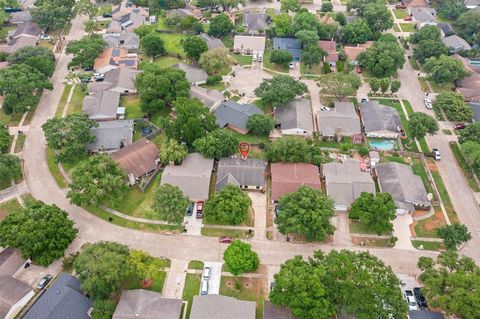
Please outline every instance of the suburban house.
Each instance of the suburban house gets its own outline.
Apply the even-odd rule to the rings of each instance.
[[[473,112],[473,119],[472,117],[473,122],[480,122],[480,103],[478,102],[470,102],[468,103]]]
[[[214,160],[205,158],[199,153],[191,153],[186,156],[181,165],[169,165],[165,167],[161,179],[161,184],[170,184],[179,187],[188,198],[193,201],[205,200],[208,198],[209,194],[210,181],[213,168],[213,164]]]
[[[119,108],[120,94],[116,92],[110,91],[100,91],[87,95],[83,100],[82,110],[90,117],[88,118],[98,121],[109,121],[117,119],[121,114]]]
[[[21,24],[25,22],[31,21],[31,16],[30,11],[20,11],[16,12],[12,12],[10,15],[9,22],[16,25]]]
[[[233,100],[229,100],[220,104],[214,111],[213,114],[216,117],[216,121],[219,127],[223,128],[227,128],[239,133],[244,134],[248,134],[247,124],[248,120],[252,115],[257,114],[263,114],[263,111],[256,106],[252,104],[240,104]]]
[[[196,98],[200,100],[205,106],[211,110],[218,106],[218,105],[225,100],[224,96],[220,91],[213,89],[208,89],[198,86],[191,86],[189,94],[191,99],[192,98]]]
[[[312,113],[310,100],[303,98],[301,99],[297,99],[283,106],[279,106],[274,109],[275,119],[275,127],[280,129],[282,135],[304,135],[302,136],[312,135],[314,130]]]
[[[471,50],[471,46],[462,38],[456,35],[451,35],[443,38],[442,41],[444,44],[449,50],[449,52],[454,54],[459,52],[462,51],[467,51]]]
[[[471,10],[480,7],[480,0],[465,0],[463,3],[463,5],[466,7],[464,8]]]
[[[359,197],[362,192],[375,193],[375,184],[369,172],[361,171],[360,161],[356,159],[346,159],[345,161],[328,163],[322,165],[323,169],[323,176],[325,180],[326,193],[335,201],[335,210],[340,211],[347,211],[353,202]]]
[[[243,25],[245,29],[245,32],[249,33],[256,34],[260,33],[264,31],[268,28],[267,17],[266,13],[262,12],[257,12],[249,11],[244,13],[243,18]]]
[[[380,104],[376,101],[371,101],[360,104],[360,113],[365,135],[369,137],[397,138],[401,133],[402,127],[399,115],[396,109],[386,106]]]
[[[28,319],[87,319],[91,318],[92,302],[88,297],[86,297],[80,286],[80,281],[75,277],[66,273],[61,273],[52,284],[35,302],[28,311],[23,318]]]
[[[437,22],[435,18],[436,14],[436,10],[432,8],[428,7],[412,7],[414,8],[409,8],[408,10],[417,29],[419,29],[426,25],[437,25]]]
[[[365,51],[370,47],[372,46],[373,42],[371,41],[367,41],[367,42],[363,44],[359,44],[356,46],[346,46],[343,48],[344,52],[348,59],[352,64],[356,65],[358,64],[358,60],[357,59],[360,54],[361,53]]]
[[[89,93],[93,93],[107,90],[121,94],[127,94],[136,93],[135,82],[135,77],[140,72],[134,69],[124,68],[119,68],[108,71],[104,75],[104,80],[100,82],[92,82],[88,84],[88,89]]]
[[[179,319],[182,308],[182,300],[176,299],[163,298],[160,293],[143,289],[136,289],[132,290],[127,290],[123,291],[114,313],[112,319]]]
[[[327,52],[327,54],[324,58],[324,63],[328,63],[332,66],[336,66],[336,63],[339,59],[339,55],[338,55],[336,46],[337,46],[336,42],[332,40],[329,41],[321,40],[317,42],[320,48],[321,48]]]
[[[116,69],[122,67],[134,69],[137,69],[138,63],[138,57],[136,53],[128,53],[128,50],[124,48],[106,48],[100,56],[95,59],[94,66],[95,71],[101,73],[105,73],[111,70]]]
[[[114,121],[99,122],[97,127],[91,128],[91,132],[95,137],[95,141],[86,146],[87,151],[92,152],[103,152],[107,153],[114,152],[128,145],[132,144],[134,125],[134,120],[118,120]]]
[[[102,35],[103,39],[106,43],[107,48],[126,48],[129,53],[133,53],[138,52],[140,44],[140,37],[133,32],[124,32],[122,33],[107,33]]]
[[[294,61],[300,61],[302,52],[301,49],[301,43],[295,38],[283,38],[276,37],[274,40],[273,45],[273,49],[278,50],[285,50],[291,53],[293,57]]]
[[[413,213],[415,210],[420,209],[425,210],[430,209],[431,205],[426,192],[424,185],[420,176],[414,174],[411,166],[410,165],[393,162],[378,163],[375,168],[378,178],[379,185],[381,192],[387,192],[391,194],[397,207],[397,214],[402,215],[406,213]]]
[[[321,136],[331,138],[336,137],[338,138],[347,136],[349,137],[356,135],[361,134],[360,119],[352,102],[334,102],[335,107],[330,110],[319,110],[317,114],[318,119],[319,133]]]
[[[429,310],[410,310],[408,313],[408,317],[411,319],[445,319],[445,317],[442,313],[438,312],[434,312]]]
[[[440,28],[441,32],[443,38],[444,37],[456,34],[456,33],[451,24],[450,23],[440,22],[436,25]]]
[[[149,12],[147,8],[139,7],[133,5],[129,2],[122,1],[119,5],[113,8],[112,13],[112,21],[107,29],[107,33],[132,32],[141,25],[150,23],[149,16]]]
[[[261,36],[248,36],[234,35],[234,44],[233,49],[235,53],[247,55],[251,55],[255,53],[263,53],[265,50],[265,37]]]
[[[291,312],[288,308],[274,305],[269,301],[265,300],[264,303],[264,312],[263,319],[297,319]]]
[[[130,185],[133,185],[139,182],[143,177],[148,176],[155,172],[160,162],[159,155],[159,151],[156,145],[146,138],[142,138],[134,143],[126,146],[111,155],[113,159],[126,173],[128,177]]]
[[[190,319],[235,319],[255,319],[256,303],[252,301],[248,301],[238,300],[232,297],[210,294],[208,295],[194,296],[191,311]]]
[[[272,195],[272,200],[277,201],[283,194],[294,192],[303,185],[317,189],[321,189],[321,184],[319,176],[319,171],[316,165],[304,163],[271,163]]]
[[[42,34],[42,30],[38,26],[37,24],[29,21],[21,23],[16,29],[9,32],[7,36],[7,44],[1,47],[0,46],[0,50],[7,53],[13,53],[22,48],[30,46],[36,46],[40,35]]]
[[[205,41],[209,50],[211,49],[220,48],[225,48],[225,46],[222,41],[218,38],[213,37],[205,33],[201,33],[198,37]]]
[[[193,17],[198,20],[201,20],[203,17],[201,10],[200,10],[194,6],[190,6],[188,5],[184,8],[172,9],[167,11],[167,17],[177,17],[184,18],[189,16]]]
[[[407,8],[407,11],[410,12],[409,9],[416,7],[428,7],[428,5],[427,0],[402,0],[402,1]]]
[[[248,159],[244,160],[240,158],[228,158],[224,157],[219,160],[218,165],[217,174],[216,191],[220,191],[226,186],[230,184],[238,186],[243,189],[265,190],[265,176],[266,164],[263,160],[255,159]]]
[[[206,83],[208,76],[208,74],[200,67],[199,66],[182,63],[178,63],[171,67],[173,68],[181,70],[185,72],[187,80],[189,81],[192,86],[204,84]]]
[[[465,69],[471,74],[458,82],[460,85],[456,88],[457,92],[463,95],[465,101],[470,102],[480,102],[480,70],[472,68],[467,60],[456,55],[454,56],[460,60],[464,63]]]
[[[35,294],[32,287],[12,276],[25,267],[26,260],[21,255],[18,250],[11,248],[7,248],[0,251],[0,318],[13,319],[18,313],[29,301]]]

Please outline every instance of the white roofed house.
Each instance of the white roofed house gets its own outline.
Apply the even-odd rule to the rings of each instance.
[[[234,44],[233,49],[235,53],[247,55],[251,55],[255,53],[263,53],[265,50],[265,43],[266,39],[262,36],[248,36],[236,35],[234,38]]]
[[[275,117],[275,127],[280,130],[282,135],[291,135],[308,136],[312,135],[314,129],[313,124],[313,120],[310,100],[304,98],[300,99],[297,99],[285,105],[276,107],[274,111]]]

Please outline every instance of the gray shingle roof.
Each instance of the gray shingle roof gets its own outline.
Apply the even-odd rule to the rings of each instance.
[[[206,89],[202,87],[198,86],[192,86],[190,89],[190,97],[193,98],[197,98],[209,108],[213,107],[214,105],[223,101],[224,97],[222,93],[217,90],[213,89]]]
[[[37,24],[29,21],[27,21],[19,25],[12,35],[13,38],[16,38],[20,36],[24,36],[37,37],[42,33],[41,29],[39,28]]]
[[[334,201],[336,205],[340,205],[347,208],[352,204],[354,200],[358,198],[362,192],[375,193],[375,185],[369,173],[360,171],[360,161],[353,159],[349,159],[342,163],[328,163],[323,165],[323,173],[325,177],[327,193]]]
[[[382,192],[390,193],[394,199],[398,208],[406,209],[410,211],[414,211],[414,206],[430,206],[430,201],[428,200],[425,188],[421,178],[413,173],[412,169],[409,165],[392,162],[380,163],[375,166],[377,173],[380,186]]]
[[[427,23],[435,23],[436,21],[434,16],[435,10],[431,8],[423,7],[414,7],[412,8],[411,9],[411,14],[413,18],[415,21],[419,21]]]
[[[441,22],[440,21],[437,25],[441,30],[444,34],[445,36],[449,36],[450,35],[455,34],[455,31],[451,25],[452,24]]]
[[[18,11],[20,12],[15,12],[11,13],[10,18],[11,19],[9,19],[12,24],[17,24],[29,21],[31,20],[31,15],[29,11]]]
[[[109,91],[100,91],[89,95],[84,98],[82,108],[85,113],[88,114],[89,118],[96,120],[109,119],[115,118],[117,114],[117,109],[119,105],[120,94],[115,92]]]
[[[333,136],[337,135],[344,136],[350,136],[361,133],[360,122],[360,118],[356,112],[354,104],[350,102],[335,102],[335,108],[330,111],[318,111],[318,122],[320,134],[324,136]]]
[[[451,36],[443,37],[442,41],[446,47],[450,48],[466,50],[470,50],[471,46],[462,38],[456,35],[449,35]]]
[[[190,153],[183,161],[181,165],[176,166],[170,165],[165,167],[164,171],[161,178],[161,184],[170,184],[179,187],[187,197],[194,201],[207,199],[209,194],[209,190],[211,175],[213,168],[213,159],[207,159],[198,153]]]
[[[240,104],[235,101],[231,100],[221,103],[215,110],[212,114],[216,117],[216,121],[219,127],[224,127],[230,124],[242,130],[247,130],[247,122],[250,116],[254,114],[263,114],[262,110],[256,106],[251,104]]]
[[[282,130],[294,129],[297,128],[302,129],[309,132],[313,131],[313,124],[312,113],[311,109],[310,100],[304,98],[299,100],[295,100],[283,106],[279,106],[275,108],[275,117],[276,125],[280,125]]]
[[[128,50],[135,50],[139,48],[140,42],[140,38],[135,33],[131,32],[125,32],[123,33],[112,33],[102,34],[103,38],[106,43],[107,47],[112,47],[116,48],[121,47],[125,48]]]
[[[443,314],[438,312],[434,312],[427,310],[419,310],[415,311],[409,311],[409,315],[410,319],[443,319],[445,318]]]
[[[265,13],[253,12],[245,12],[243,18],[243,24],[247,30],[252,31],[264,30],[266,29],[268,25],[266,20],[267,16]]]
[[[291,53],[294,59],[299,59],[301,56],[301,45],[299,41],[295,38],[281,38],[276,37],[274,40],[273,49],[278,50],[278,49],[285,50],[286,50]]]
[[[473,120],[476,122],[480,122],[480,103],[476,102],[470,102],[469,105],[473,112]]]
[[[195,82],[195,83],[207,81],[208,75],[202,68],[196,66],[183,63],[178,63],[171,67],[182,70],[186,73],[186,77],[188,81],[192,83]]]
[[[217,38],[209,36],[209,35],[205,33],[201,33],[201,34],[197,36],[199,37],[207,43],[208,49],[221,48],[225,48],[225,46],[221,40]]]
[[[221,158],[218,164],[217,179],[216,190],[219,191],[229,184],[234,184],[238,186],[246,186],[263,188],[265,185],[265,174],[266,164],[264,161],[256,159],[251,159],[243,160],[239,158]]]
[[[99,122],[99,126],[91,129],[91,133],[95,136],[95,141],[87,145],[86,148],[89,151],[114,151],[120,149],[121,146],[126,146],[131,144],[133,135],[134,124],[134,120],[117,120],[115,121],[111,121]]]
[[[125,93],[126,90],[130,92],[135,91],[135,81],[136,75],[140,72],[136,70],[128,68],[119,68],[108,71],[104,75],[104,80],[100,82],[93,82],[88,84],[88,91],[91,93],[107,90],[116,91],[119,93]]]
[[[25,296],[32,291],[32,288],[26,284],[10,276],[2,275],[0,277],[0,318],[5,318],[12,306],[13,306]]]
[[[386,131],[398,133],[401,126],[401,122],[397,110],[391,107],[385,106],[380,104],[376,101],[369,101],[360,105],[360,112],[362,117],[362,121],[366,132],[371,132]]]
[[[92,301],[84,295],[81,289],[79,280],[75,277],[66,273],[62,273],[46,291],[34,304],[29,310],[23,318],[28,319],[89,319],[90,317],[87,312],[92,307]]]
[[[194,296],[191,312],[190,319],[255,319],[255,313],[256,303],[251,301],[244,301],[225,296],[217,295],[206,295],[202,296]]]
[[[113,315],[112,319],[179,319],[182,306],[182,300],[178,299],[174,299],[162,298],[160,293],[155,292],[142,289],[136,289],[134,290],[129,290],[123,291],[118,304]]]

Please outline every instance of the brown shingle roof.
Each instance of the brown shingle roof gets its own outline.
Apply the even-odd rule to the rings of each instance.
[[[352,61],[356,61],[359,54],[363,52],[372,45],[373,41],[369,41],[364,44],[361,44],[357,46],[345,46],[344,49],[345,55]]]
[[[328,62],[334,62],[338,61],[338,54],[336,48],[336,42],[332,40],[333,41],[328,41],[320,40],[318,43],[319,47],[325,50],[328,54],[325,58],[325,61]]]
[[[313,188],[320,189],[321,185],[319,177],[319,172],[318,167],[312,164],[302,163],[274,163],[271,165],[272,187],[272,199],[277,200],[285,193],[295,192],[299,187],[305,185]]]
[[[159,159],[159,151],[155,144],[144,138],[112,154],[112,158],[124,169],[129,176],[132,175],[136,179],[152,171],[157,167],[157,163]]]

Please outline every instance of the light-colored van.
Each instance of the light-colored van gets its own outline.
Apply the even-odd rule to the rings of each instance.
[[[207,266],[208,267],[204,267],[202,278],[204,280],[208,281],[210,278],[211,272],[211,268]]]
[[[208,295],[208,287],[209,289],[208,281],[204,280],[203,279],[201,286],[201,295]]]

